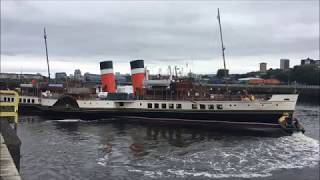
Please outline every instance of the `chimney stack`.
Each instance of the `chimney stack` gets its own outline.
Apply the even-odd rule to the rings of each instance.
[[[103,92],[114,93],[116,92],[115,79],[115,78],[113,70],[113,62],[111,61],[102,61],[104,62],[100,62],[101,78],[102,88]]]
[[[133,90],[135,96],[138,89],[139,93],[138,95],[143,95],[143,81],[145,77],[144,60],[134,60],[130,62],[131,70],[131,75]]]

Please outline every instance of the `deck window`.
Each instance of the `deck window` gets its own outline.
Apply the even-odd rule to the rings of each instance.
[[[122,107],[124,106],[124,102],[119,102],[119,106]]]
[[[35,101],[33,98],[31,101],[34,105]]]
[[[169,109],[174,109],[174,104],[169,104]]]
[[[6,96],[5,98],[4,96],[4,102],[8,101],[7,100]]]
[[[197,109],[197,107],[198,109],[197,104],[192,104],[192,109]]]
[[[161,105],[162,109],[166,109],[166,104],[164,103]]]
[[[148,108],[152,108],[152,103],[148,103]]]
[[[221,109],[219,110],[223,109],[223,108],[222,104],[217,104],[217,109]]]
[[[214,109],[214,105],[210,104],[209,106],[208,104],[208,109],[213,110]]]
[[[176,104],[176,109],[181,109],[182,107],[182,105],[180,104]]]
[[[204,105],[206,104],[200,104],[200,109],[204,110],[206,106]]]
[[[27,99],[27,103],[30,103],[30,99]]]
[[[158,109],[159,108],[159,104],[157,103],[155,103],[154,106],[154,108]]]
[[[14,102],[14,98],[11,98],[11,102]]]
[[[22,100],[20,97],[19,100],[20,104]]]

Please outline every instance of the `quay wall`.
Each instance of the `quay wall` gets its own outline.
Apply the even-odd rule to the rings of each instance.
[[[9,124],[9,121],[3,118],[0,118],[0,132],[2,135],[5,143],[12,157],[17,169],[19,170],[20,166],[20,154],[21,142],[19,138],[16,133],[15,129]]]

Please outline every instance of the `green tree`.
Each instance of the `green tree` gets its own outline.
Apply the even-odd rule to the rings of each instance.
[[[295,81],[302,84],[313,85],[320,85],[320,77],[319,79],[320,73],[320,69],[318,65],[310,64],[311,65],[295,66],[291,72],[290,76],[290,80],[293,81]]]

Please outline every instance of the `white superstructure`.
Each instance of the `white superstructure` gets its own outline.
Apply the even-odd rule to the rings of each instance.
[[[227,101],[183,101],[161,100],[101,100],[97,99],[89,100],[77,100],[79,108],[90,109],[128,108],[129,109],[156,109],[160,111],[163,110],[168,110],[172,109],[177,110],[197,110],[201,111],[208,110],[208,111],[212,110],[217,111],[221,110],[226,111],[239,111],[243,110],[252,111],[260,111],[258,110],[267,111],[277,110],[290,111],[294,111],[298,96],[297,94],[283,94],[281,95],[274,95],[268,100]],[[57,99],[47,98],[41,98],[29,96],[20,96],[19,102],[22,104],[30,104],[39,105],[47,107],[53,106],[57,101]],[[0,95],[0,101],[5,102],[9,102],[14,101],[14,97],[10,95]]]

